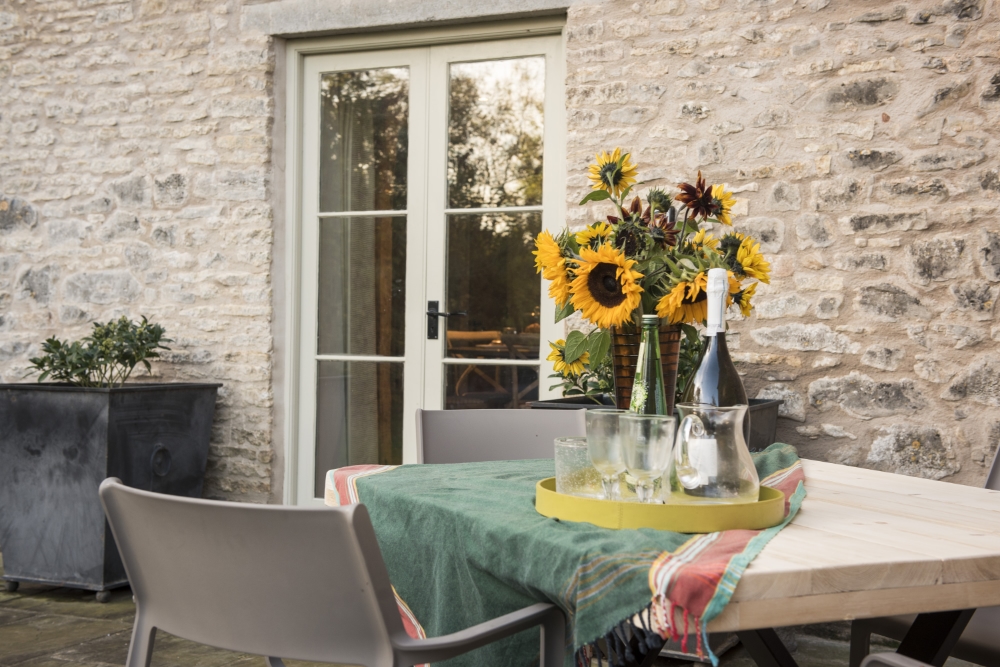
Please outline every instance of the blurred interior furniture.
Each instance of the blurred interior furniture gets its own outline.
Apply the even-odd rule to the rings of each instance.
[[[958,619],[965,628],[955,626],[956,636],[950,638],[951,649],[941,657],[940,662],[932,661],[931,665],[940,665],[950,655],[962,660],[990,667],[1000,664],[1000,607],[983,607]],[[859,667],[870,650],[870,636],[876,634],[901,641],[914,624],[916,615],[899,615],[879,618],[861,619],[852,622],[851,637],[850,667]],[[1000,491],[1000,469],[996,453],[985,484],[986,489]]]
[[[416,411],[417,429],[417,455],[419,463],[459,463],[506,460],[552,458],[554,454],[554,438],[564,436],[582,436],[586,434],[585,410],[418,410]]]
[[[464,365],[454,384],[454,392],[446,397],[448,407],[452,409],[521,408],[529,401],[529,397],[537,395],[539,383],[537,377],[522,383],[516,366],[481,364]],[[537,355],[540,339],[539,333],[506,333],[498,330],[488,331],[473,331],[447,330],[447,357],[483,360],[488,359],[527,359]]]
[[[932,667],[926,663],[916,660],[894,653],[881,653],[866,657],[862,664],[862,667]]]
[[[532,627],[541,626],[543,666],[562,667],[565,645],[565,617],[555,605],[539,603],[458,632],[429,639],[412,639],[405,631],[382,556],[366,508],[362,505],[318,509],[222,502],[173,497],[129,488],[113,477],[100,485],[100,496],[132,586],[137,608],[126,667],[149,667],[156,630],[219,648],[266,656],[270,667],[283,667],[282,659],[359,664],[371,667],[400,667],[449,659]]]

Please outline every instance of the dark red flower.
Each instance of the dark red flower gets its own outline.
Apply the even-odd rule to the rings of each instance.
[[[704,178],[699,170],[695,185],[687,183],[677,185],[682,192],[674,198],[687,206],[693,217],[709,217],[715,213],[716,206],[711,187],[706,185]]]

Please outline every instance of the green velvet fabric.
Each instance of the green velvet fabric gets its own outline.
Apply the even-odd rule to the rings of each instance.
[[[614,626],[646,607],[652,598],[647,576],[653,560],[664,551],[675,551],[690,535],[647,529],[617,531],[543,517],[534,510],[535,482],[554,475],[553,460],[523,460],[485,463],[438,465],[408,465],[357,480],[359,500],[367,506],[394,586],[430,637],[451,633],[543,600],[561,606],[569,621],[566,665],[571,665],[574,650],[603,636]],[[531,630],[443,663],[449,667],[518,666],[538,665],[539,630]],[[761,478],[794,464],[798,457],[789,445],[774,445],[754,457]]]

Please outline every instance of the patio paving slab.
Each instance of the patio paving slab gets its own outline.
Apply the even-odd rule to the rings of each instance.
[[[98,620],[79,618],[71,616],[58,616],[43,614],[33,614],[27,618],[0,627],[0,665],[6,666],[18,664],[32,658],[52,654],[95,638],[122,632],[127,626],[119,621]]]
[[[23,583],[17,592],[11,593],[0,589],[0,667],[122,667],[126,659],[135,608],[129,588],[114,590],[108,604],[97,603],[93,592]],[[209,647],[158,632],[151,667],[264,667],[263,658]],[[832,624],[824,627],[797,628],[787,632],[797,645],[793,654],[801,667],[844,667],[848,662],[847,624]],[[739,646],[723,655],[720,667],[756,667],[743,648]],[[692,664],[688,662],[660,659],[655,667],[679,667]],[[288,660],[287,667],[318,667],[322,664]],[[895,643],[875,640],[875,650],[892,650]],[[945,667],[975,667],[968,663],[950,658]]]

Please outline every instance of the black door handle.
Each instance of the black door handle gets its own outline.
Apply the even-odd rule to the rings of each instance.
[[[439,336],[439,322],[438,318],[459,317],[467,316],[467,312],[461,311],[452,313],[439,311],[439,301],[428,301],[426,315],[428,316],[427,329],[427,336],[429,340],[436,340]]]

